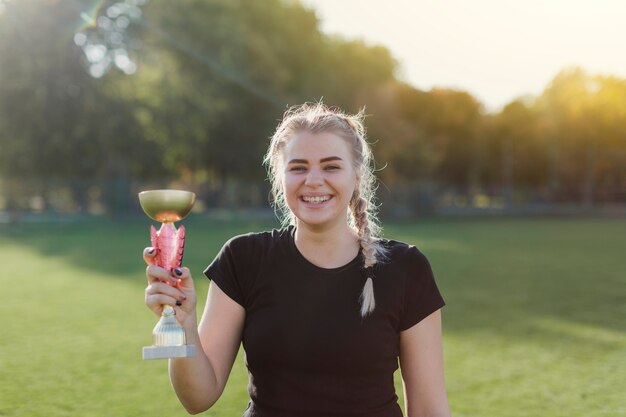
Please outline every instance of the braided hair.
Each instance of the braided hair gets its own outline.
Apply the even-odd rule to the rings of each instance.
[[[375,305],[373,282],[374,265],[385,257],[385,250],[380,241],[381,230],[376,216],[375,193],[375,178],[373,172],[373,160],[371,150],[366,138],[363,122],[364,113],[362,111],[355,115],[348,115],[335,108],[330,108],[321,103],[306,103],[291,108],[287,111],[272,138],[263,162],[267,167],[272,189],[272,203],[279,218],[284,226],[297,224],[295,216],[288,207],[282,187],[282,154],[288,140],[297,132],[306,131],[314,134],[326,132],[331,132],[346,140],[350,147],[358,185],[350,201],[348,217],[349,225],[356,233],[359,240],[364,260],[363,266],[368,274],[360,298],[361,309],[360,313],[363,318],[374,311]]]

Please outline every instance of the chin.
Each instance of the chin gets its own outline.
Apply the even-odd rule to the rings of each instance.
[[[336,225],[341,222],[345,222],[347,225],[347,217],[337,216],[338,215],[326,216],[315,216],[305,215],[303,216],[296,214],[297,221],[310,227],[319,228]]]

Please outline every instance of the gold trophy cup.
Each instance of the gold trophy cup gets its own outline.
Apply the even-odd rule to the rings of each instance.
[[[162,223],[159,231],[151,225],[151,246],[157,250],[155,258],[155,264],[169,271],[181,266],[185,236],[185,228],[181,225],[177,230],[173,223],[187,217],[195,201],[195,194],[189,191],[175,190],[151,190],[138,193],[140,204],[145,213],[151,218]],[[175,318],[175,309],[169,305],[164,305],[162,316],[153,330],[153,346],[143,347],[143,359],[182,358],[195,356],[195,346],[186,344],[185,331]]]

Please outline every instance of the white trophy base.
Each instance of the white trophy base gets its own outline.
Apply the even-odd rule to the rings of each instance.
[[[195,345],[180,345],[178,346],[153,346],[143,347],[143,359],[146,360],[154,359],[177,358],[190,358],[195,356]]]

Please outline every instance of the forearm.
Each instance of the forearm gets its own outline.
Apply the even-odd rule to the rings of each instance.
[[[417,402],[413,402],[405,401],[406,417],[451,417],[451,414],[447,399],[445,399],[433,404],[427,405],[428,401],[425,400]]]
[[[197,329],[195,324],[186,329],[187,344],[196,346],[196,355],[192,358],[178,358],[169,360],[169,373],[171,383],[181,403],[190,414],[196,414],[205,411],[213,405],[221,395],[221,390],[218,383],[214,369],[204,352],[202,347]]]
[[[429,410],[431,411],[424,410],[408,411],[405,417],[451,417],[451,413],[447,405],[438,410]]]

